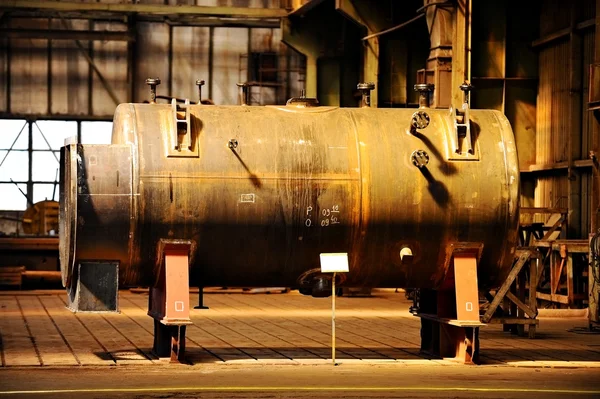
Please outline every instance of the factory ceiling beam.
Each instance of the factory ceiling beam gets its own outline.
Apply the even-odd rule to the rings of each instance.
[[[67,30],[37,29],[0,29],[0,36],[7,38],[22,39],[38,39],[61,40],[103,41],[135,41],[135,36],[129,32],[97,31]]]
[[[139,22],[154,22],[165,23],[175,26],[221,27],[267,28],[276,29],[280,27],[280,19],[255,19],[224,17],[206,17],[191,15],[171,15],[167,16],[159,15],[151,15],[135,14],[135,20]],[[52,18],[77,19],[90,19],[96,22],[123,22],[124,18],[123,14],[90,13],[80,12],[43,12],[23,10],[12,10],[4,14],[5,17],[9,16],[12,18]],[[2,25],[1,13],[0,11],[0,25]]]
[[[261,8],[227,7],[195,6],[179,5],[173,6],[165,5],[143,4],[120,4],[98,3],[84,3],[56,1],[28,0],[5,0],[0,3],[0,9],[7,10],[24,10],[58,12],[80,12],[130,14],[161,15],[191,15],[221,17],[266,18],[281,18],[285,17],[289,14],[285,9],[277,8]]]

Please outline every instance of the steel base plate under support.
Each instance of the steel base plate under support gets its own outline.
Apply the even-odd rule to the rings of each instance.
[[[169,357],[171,362],[181,363],[185,363],[185,341],[186,325],[166,325],[157,320],[154,320],[154,337],[153,352],[157,357],[162,358]]]

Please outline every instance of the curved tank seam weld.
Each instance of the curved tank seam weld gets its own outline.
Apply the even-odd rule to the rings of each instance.
[[[497,113],[493,113],[494,117],[500,126],[501,138],[503,141],[503,156],[505,168],[504,167],[505,175],[505,184],[508,196],[508,200],[506,206],[509,209],[506,209],[505,224],[505,231],[509,232],[511,227],[510,225],[511,217],[510,207],[511,197],[511,193],[509,181],[509,167],[507,155],[507,147],[508,146],[504,145],[505,139],[505,131],[502,127],[503,125],[499,118]],[[501,253],[500,261],[498,267],[506,262],[505,255],[506,257],[506,247]],[[517,204],[514,205],[518,207],[518,202],[521,198],[517,198]],[[505,240],[505,246],[508,241]]]
[[[131,168],[131,185],[130,192],[132,198],[130,212],[130,222],[128,246],[129,248],[129,265],[128,270],[132,270],[135,253],[135,239],[137,236],[137,223],[139,223],[139,205],[134,198],[139,196],[141,198],[139,191],[140,176],[139,175],[139,165],[136,169],[136,162],[139,162],[139,153],[137,121],[137,114],[135,106],[131,104],[130,108],[132,116],[132,126],[133,132],[132,136],[133,142],[131,146],[131,160],[130,164]]]
[[[363,227],[363,178],[362,160],[361,153],[359,136],[358,131],[358,124],[355,117],[354,113],[348,112],[353,123],[354,127],[353,131],[354,131],[357,160],[358,184],[359,184],[358,207],[358,211],[356,231],[356,236],[360,237]],[[357,250],[359,250],[361,246],[357,245]],[[352,243],[357,242],[353,238]],[[356,180],[355,178],[350,180]],[[352,265],[352,260],[350,262]]]

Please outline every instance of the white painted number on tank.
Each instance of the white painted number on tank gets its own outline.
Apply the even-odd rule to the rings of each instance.
[[[313,209],[312,206],[308,206],[306,209],[306,216],[305,225],[306,227],[310,227],[312,224],[311,215],[312,217],[311,213]]]
[[[466,302],[466,311],[471,312],[473,309],[473,303],[471,302]]]
[[[339,205],[334,205],[330,208],[325,208],[321,210],[322,219],[320,223],[322,227],[328,227],[336,224],[340,224],[339,216],[340,210]]]
[[[341,223],[339,218],[340,210],[339,205],[334,205],[330,208],[324,208],[316,212],[317,226],[320,224],[321,227],[328,227],[332,225],[339,224]],[[314,208],[311,206],[306,207],[306,218],[304,223],[306,227],[311,227],[313,222],[312,223],[312,219],[314,215],[312,212]]]
[[[184,302],[182,301],[175,301],[175,311],[181,312],[184,311]]]

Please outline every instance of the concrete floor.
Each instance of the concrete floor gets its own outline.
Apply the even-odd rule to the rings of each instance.
[[[64,292],[0,292],[0,328],[1,340],[0,396],[25,397],[161,397],[167,396],[190,397],[229,397],[240,396],[263,397],[538,397],[600,397],[600,335],[577,333],[572,330],[587,326],[586,318],[541,318],[536,339],[521,338],[502,331],[502,326],[490,325],[481,329],[481,366],[466,366],[442,359],[429,359],[419,355],[420,321],[407,311],[410,304],[401,293],[381,289],[371,298],[338,298],[336,316],[339,367],[331,366],[330,299],[309,298],[298,294],[207,294],[204,301],[210,310],[194,310],[187,334],[187,355],[190,365],[172,365],[151,355],[153,320],[146,315],[148,295],[120,292],[120,314],[73,314],[65,308]],[[197,303],[197,295],[192,294],[191,303]]]

